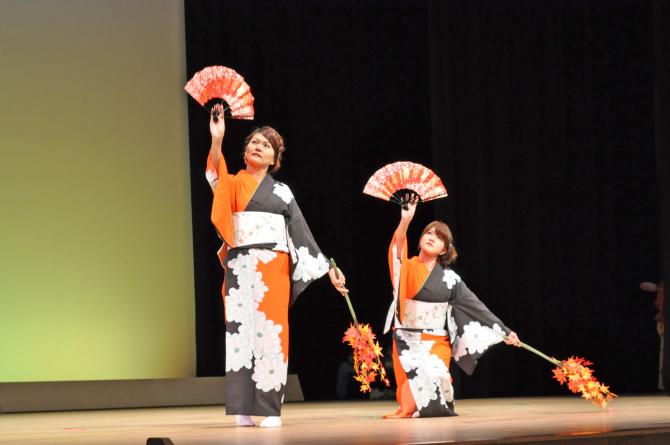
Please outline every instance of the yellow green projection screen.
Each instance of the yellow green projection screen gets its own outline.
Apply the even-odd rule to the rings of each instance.
[[[185,66],[183,5],[180,0],[0,0],[0,156],[0,250],[0,382],[164,378],[193,377],[195,368],[194,300],[186,123]]]

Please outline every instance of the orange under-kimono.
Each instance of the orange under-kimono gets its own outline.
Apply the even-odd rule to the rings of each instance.
[[[449,367],[452,356],[457,364],[469,374],[474,370],[477,360],[488,347],[501,341],[510,331],[467,287],[458,275],[449,268],[443,268],[438,262],[431,271],[416,257],[408,258],[406,240],[401,252],[397,252],[397,245],[394,237],[389,248],[388,258],[394,298],[387,315],[385,333],[393,326],[393,359],[397,388],[397,400],[400,406],[396,415],[419,417],[448,416],[456,415],[454,409],[454,392]]]
[[[207,164],[206,176],[214,193],[211,219],[224,243],[218,254],[225,273],[223,291],[226,326],[226,414],[266,416],[279,416],[287,378],[289,343],[288,309],[302,291],[313,281],[327,273],[330,265],[315,242],[289,187],[275,180],[268,173],[260,183],[244,169],[235,175],[229,174],[223,156],[216,167],[209,156]]]

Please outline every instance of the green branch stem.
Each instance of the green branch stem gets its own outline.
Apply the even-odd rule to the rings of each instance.
[[[344,297],[348,306],[350,312],[355,326],[358,326],[358,322],[352,305],[350,299],[348,295],[348,293],[345,293]]]
[[[557,366],[560,366],[561,362],[557,359],[552,357],[547,356],[547,355],[535,348],[525,343],[521,342],[519,346],[535,354],[544,359]],[[507,337],[504,338],[507,339]]]
[[[350,300],[348,292],[347,292],[342,296],[344,296],[354,323],[354,324],[357,328],[358,324],[358,323],[356,315]],[[331,267],[335,270],[336,277],[339,278],[340,274],[335,261],[332,257],[330,260]]]

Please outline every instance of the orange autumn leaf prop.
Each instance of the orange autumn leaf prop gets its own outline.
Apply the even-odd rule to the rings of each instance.
[[[599,382],[593,375],[593,371],[589,367],[592,363],[582,358],[576,357],[572,357],[559,363],[553,371],[554,377],[560,384],[567,384],[569,390],[574,393],[581,393],[581,397],[604,409],[616,396],[617,395],[609,391],[609,387]]]
[[[360,392],[371,392],[371,383],[378,377],[386,386],[390,386],[390,382],[386,376],[386,372],[380,357],[383,357],[382,350],[376,339],[376,337],[369,324],[359,324],[352,305],[347,291],[344,296],[351,315],[353,322],[344,334],[343,341],[351,346],[353,351],[354,369],[355,372],[354,379],[360,383]],[[330,260],[331,266],[335,271],[337,277],[339,278],[339,270],[336,265],[335,261],[331,258]]]
[[[354,370],[355,372],[354,379],[360,383],[360,392],[371,392],[371,383],[378,378],[388,386],[390,385],[385,369],[381,361],[382,351],[371,328],[368,324],[354,324],[352,323],[345,333],[342,341],[349,344],[353,350]]]
[[[557,380],[560,384],[567,384],[569,390],[574,393],[580,393],[582,398],[589,401],[604,409],[617,395],[611,392],[607,386],[599,382],[593,375],[593,371],[589,366],[593,363],[582,358],[576,357],[571,357],[566,360],[560,361],[556,358],[550,357],[538,350],[522,342],[519,346],[543,358],[556,366],[553,372],[553,378]]]

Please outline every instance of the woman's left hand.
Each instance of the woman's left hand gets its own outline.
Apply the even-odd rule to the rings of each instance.
[[[338,292],[340,292],[344,297],[349,291],[345,288],[346,278],[342,272],[339,268],[331,268],[328,273],[331,282]]]
[[[506,344],[515,346],[520,347],[521,343],[520,339],[514,331],[511,331],[504,340]]]

